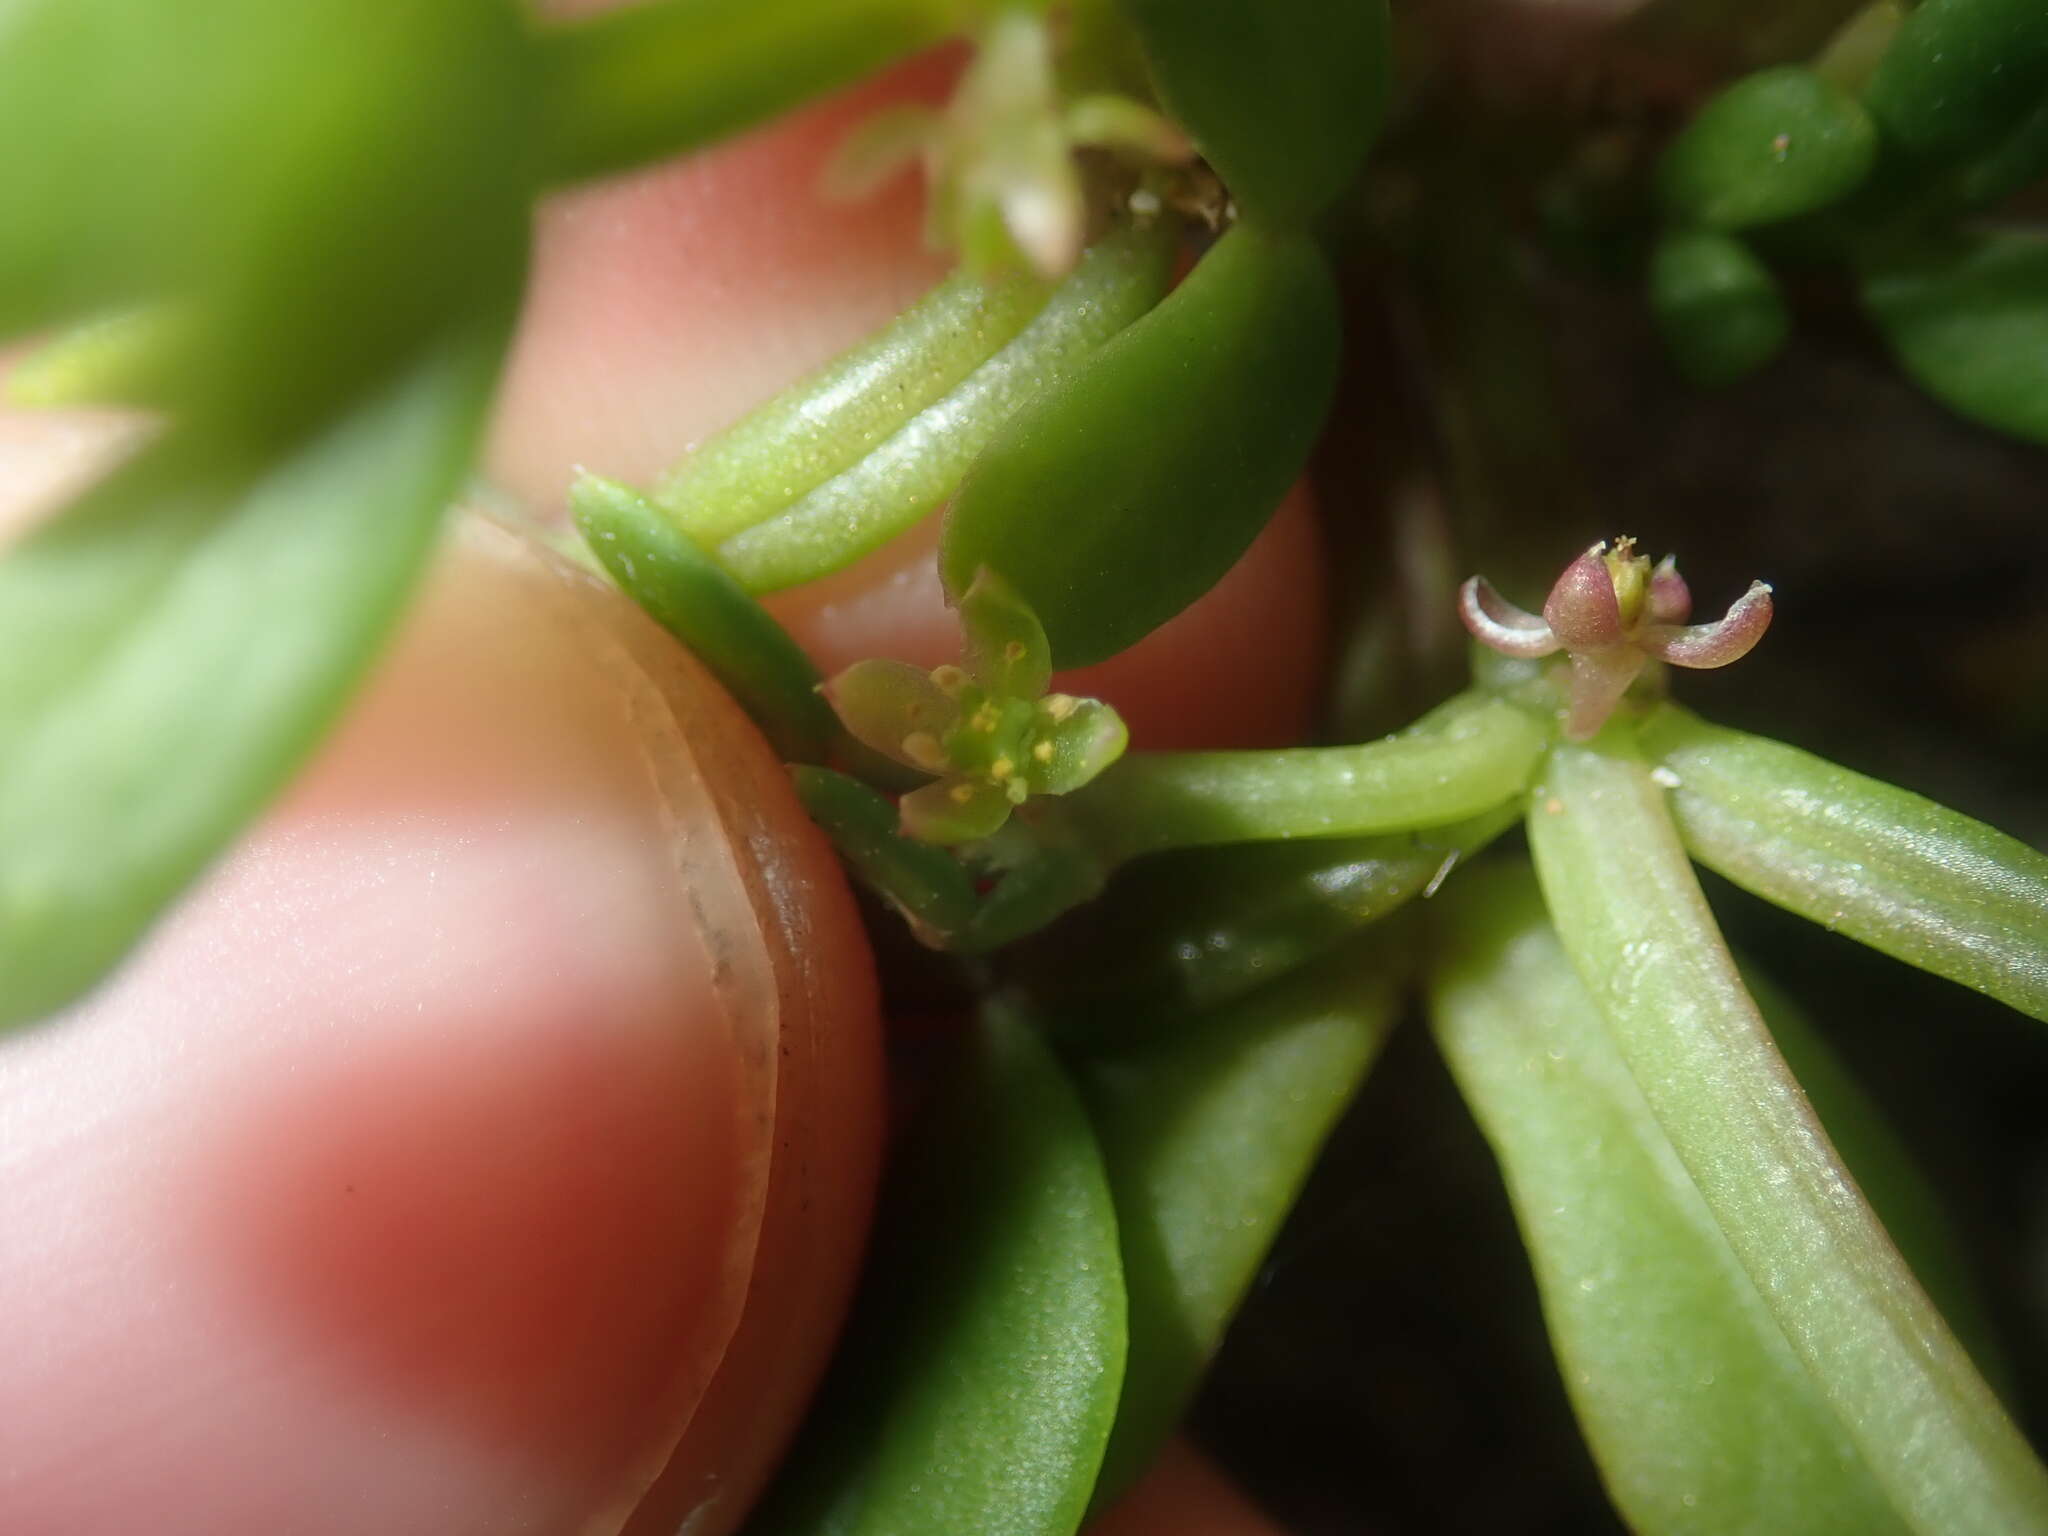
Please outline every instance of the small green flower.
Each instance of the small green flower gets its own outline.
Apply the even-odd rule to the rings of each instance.
[[[891,759],[935,776],[935,781],[902,797],[899,808],[904,833],[939,845],[973,842],[992,836],[1031,795],[1063,795],[1089,782],[1123,754],[1129,733],[1114,709],[1099,701],[1046,691],[1051,677],[1050,648],[1036,616],[1000,578],[984,567],[959,602],[966,643],[963,663],[927,672],[908,663],[881,659],[858,662],[824,684],[825,695],[852,736]]]
[[[923,160],[930,184],[927,240],[935,247],[955,247],[970,266],[981,272],[1016,265],[1019,257],[1047,278],[1069,272],[1079,257],[1086,231],[1085,191],[1073,154],[1078,147],[1109,148],[1148,162],[1179,164],[1193,159],[1193,146],[1182,131],[1154,110],[1126,96],[1101,92],[1063,102],[1055,72],[1052,36],[1045,17],[1029,6],[1007,5],[996,9],[979,33],[977,53],[944,111],[910,105],[870,117],[842,146],[826,176],[832,190],[854,197],[874,190],[911,162]]]

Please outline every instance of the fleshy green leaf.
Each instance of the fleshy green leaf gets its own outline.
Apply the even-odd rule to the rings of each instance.
[[[1907,371],[1927,391],[1958,414],[2033,442],[2048,445],[2048,237],[2030,233],[2001,232],[1964,236],[1870,260],[1863,270],[1863,300]]]
[[[575,181],[608,174],[721,139],[799,106],[948,36],[967,9],[955,0],[743,0],[644,0],[538,31],[546,102],[553,126],[546,162],[550,180]]]
[[[2048,1019],[2048,854],[1910,792],[1876,781],[1786,745],[1712,725],[1668,704],[1655,712],[1643,727],[1644,748],[1676,779],[1669,805],[1690,853],[1746,890],[1907,962],[1984,992],[2036,1018]]]
[[[1667,211],[1678,220],[1710,229],[1735,230],[1795,217],[1836,203],[1869,175],[1877,154],[1877,130],[1850,93],[1802,67],[1781,66],[1744,77],[1705,104],[1663,157],[1658,188]]]
[[[979,276],[960,270],[944,280],[890,324],[697,447],[661,480],[654,496],[694,539],[708,546],[756,525],[857,463],[984,364],[1044,308],[1052,285],[1022,273]]]
[[[1500,1161],[1531,1260],[1564,1384],[1615,1505],[1631,1529],[1647,1533],[1770,1530],[1783,1533],[1888,1532],[1904,1527],[1731,1248],[1648,1104],[1546,918],[1527,869],[1510,865],[1478,871],[1444,899],[1430,992],[1433,1031],[1455,1078]]]
[[[1123,649],[1167,621],[1215,584],[1262,529],[1307,458],[1333,389],[1341,325],[1333,281],[1314,242],[1239,226],[1222,238],[1174,293],[1102,348],[1060,389],[1047,388],[1005,425],[976,463],[946,514],[940,567],[950,593],[962,593],[982,567],[999,571],[1037,613],[1059,667],[1090,664]]]
[[[2048,1477],[1903,1262],[1839,1161],[1806,1098],[1780,1058],[1719,936],[1647,765],[1631,756],[1625,735],[1612,731],[1591,746],[1554,748],[1531,795],[1528,832],[1539,876],[1561,940],[1607,1025],[1614,1044],[1737,1259],[1865,1461],[1911,1529],[1927,1532],[2004,1532],[2048,1527]]]
[[[1767,268],[1737,239],[1711,231],[1683,231],[1663,236],[1652,254],[1650,297],[1657,325],[1676,366],[1693,381],[1708,388],[1731,383],[1769,362],[1783,346],[1791,320],[1779,287]]]
[[[1203,1012],[1228,1004],[1327,953],[1449,878],[1456,880],[1458,864],[1520,818],[1520,805],[1512,801],[1484,818],[1428,831],[1361,838],[1324,838],[1191,849],[1143,859],[1122,870],[1081,922],[1049,933],[1020,959],[1018,979],[1067,1018],[1091,1029],[1110,1030],[1150,1009]]]
[[[1072,1536],[1085,1512],[1116,1409],[1126,1353],[1126,1302],[1115,1220],[1102,1159],[1075,1090],[1026,1020],[993,1013],[971,1029],[962,1069],[937,1085],[929,1121],[897,1154],[866,1286],[849,1327],[850,1342],[798,1447],[748,1531],[753,1536]]]
[[[1126,1381],[1096,1497],[1098,1508],[1136,1480],[1178,1421],[1278,1233],[1326,1138],[1351,1100],[1396,1020],[1403,968],[1389,945],[1353,945],[1223,1011],[1197,1019],[1177,1017],[1153,1038],[1081,1060],[1076,1071],[1101,1143],[1116,1204],[1130,1304],[1130,1342]]]
[[[1167,849],[1290,838],[1341,837],[1435,827],[1481,815],[1518,796],[1543,753],[1547,734],[1527,713],[1501,700],[1468,693],[1440,707],[1400,734],[1365,745],[1247,752],[1134,753],[1067,803],[1098,837],[1105,859],[1118,860]]]
[[[174,435],[117,473],[66,515],[15,545],[0,562],[0,863],[0,1023],[20,1023],[60,1006],[94,983],[300,762],[374,653],[464,472],[497,361],[502,324],[454,334],[284,458],[251,466],[224,455],[214,441]]]
[[[1250,219],[1276,227],[1305,227],[1333,203],[1356,175],[1382,123],[1390,90],[1390,18],[1384,0],[1216,0],[1119,0],[1140,36],[1160,95],[1227,183],[1232,197]]]
[[[838,852],[871,888],[899,911],[922,941],[934,947],[947,947],[967,930],[977,911],[973,884],[962,866],[943,849],[901,835],[897,806],[860,781],[829,769],[799,765],[790,774],[805,810],[828,836]]]
[[[715,674],[787,761],[821,761],[838,732],[832,709],[820,695],[817,670],[785,629],[669,521],[658,506],[625,485],[585,473],[571,488],[569,507],[592,552],[627,593]]]
[[[973,461],[1019,407],[1039,392],[1060,393],[1090,354],[1154,305],[1166,288],[1174,242],[1164,226],[1115,232],[1088,249],[1077,268],[1022,330],[950,391],[913,416],[851,467],[817,485],[768,518],[723,540],[714,553],[753,592],[775,591],[829,574],[878,547],[946,502]]]

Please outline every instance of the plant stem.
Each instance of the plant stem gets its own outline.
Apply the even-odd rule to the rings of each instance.
[[[1801,1359],[1901,1513],[1922,1531],[2005,1533],[2048,1529],[2047,1475],[1918,1285],[1841,1163],[1738,976],[1665,809],[1662,791],[1623,733],[1612,730],[1592,746],[1554,748],[1531,795],[1529,835],[1543,889],[1566,948],[1605,1016],[1621,1053],[1740,1261]]]
[[[1467,693],[1448,702],[1399,734],[1365,745],[1268,751],[1133,754],[1065,803],[1089,827],[1107,863],[1169,849],[1302,837],[1339,837],[1437,826],[1481,814],[1515,796],[1525,785],[1545,745],[1545,732],[1526,713],[1497,699]]]

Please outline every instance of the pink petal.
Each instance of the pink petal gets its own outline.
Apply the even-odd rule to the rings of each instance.
[[[1674,665],[1699,669],[1719,668],[1740,659],[1755,646],[1769,626],[1773,613],[1772,588],[1762,581],[1755,581],[1719,622],[1688,626],[1657,624],[1647,626],[1637,641],[1647,653]]]
[[[1653,625],[1682,625],[1690,616],[1692,600],[1688,585],[1677,570],[1674,557],[1666,556],[1656,567],[1651,576],[1645,608],[1646,615]]]
[[[1542,619],[1504,600],[1483,577],[1473,576],[1459,590],[1459,614],[1467,629],[1483,644],[1501,654],[1524,658],[1538,658],[1555,653],[1561,644]]]
[[[1619,603],[1604,555],[1605,544],[1595,544],[1568,566],[1551,589],[1542,613],[1551,630],[1568,651],[1589,651],[1618,645],[1625,638]]]
[[[1571,653],[1570,703],[1564,730],[1567,740],[1585,741],[1600,731],[1646,662],[1640,650],[1619,647],[1590,652]]]

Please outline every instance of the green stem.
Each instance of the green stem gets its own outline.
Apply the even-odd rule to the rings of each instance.
[[[1562,941],[1606,1018],[1623,1057],[1746,1272],[1890,1498],[1917,1530],[1999,1533],[2048,1529],[2048,1477],[1909,1271],[1848,1174],[1773,1042],[1720,937],[1648,766],[1612,731],[1594,746],[1553,749],[1531,798],[1529,836],[1542,884]]]
[[[1465,693],[1425,716],[1405,732],[1365,745],[1268,751],[1133,754],[1065,803],[1070,812],[1089,826],[1107,863],[1169,849],[1301,837],[1337,837],[1412,830],[1476,817],[1520,793],[1543,751],[1546,733],[1526,713],[1500,700]]]
[[[545,152],[544,179],[561,184],[607,175],[731,135],[874,72],[897,59],[933,44],[957,30],[968,7],[958,0],[645,0],[585,20],[540,28],[535,39],[554,132]]]
[[[776,591],[822,577],[865,555],[937,508],[957,488],[967,469],[1025,399],[1064,384],[1097,348],[1155,305],[1166,290],[1176,239],[1170,220],[1143,228],[1125,228],[1096,243],[1028,325],[949,393],[925,408],[847,471],[825,481],[765,521],[725,539],[716,549],[719,560],[753,592]]]
[[[1641,728],[1644,747],[1675,780],[1670,809],[1690,852],[1704,864],[1759,896],[1913,965],[1986,993],[2035,1018],[2048,1019],[2048,855],[1945,807],[1774,741],[1714,726],[1672,705],[1658,708]]]

